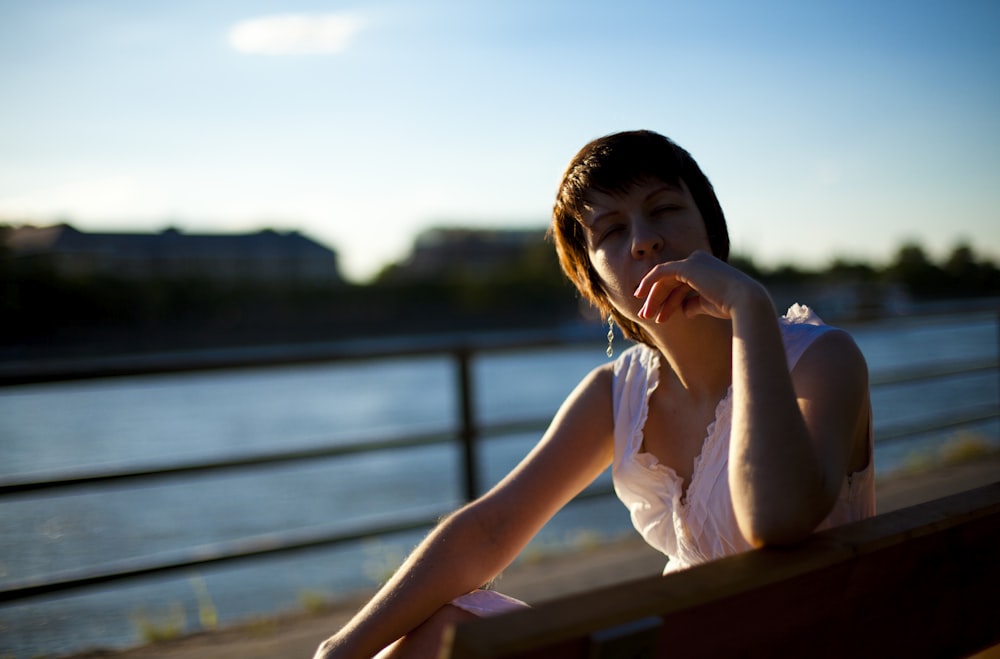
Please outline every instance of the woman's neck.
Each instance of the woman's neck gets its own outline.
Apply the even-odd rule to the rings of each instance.
[[[654,344],[668,364],[679,384],[693,396],[718,399],[724,396],[732,381],[732,326],[730,321],[706,316],[699,316],[692,319],[679,317],[658,327],[651,333]]]

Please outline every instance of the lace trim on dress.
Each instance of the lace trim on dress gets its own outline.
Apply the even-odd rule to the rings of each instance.
[[[729,386],[725,395],[716,405],[712,422],[707,425],[699,452],[694,459],[690,479],[686,480],[679,475],[674,468],[661,462],[655,455],[645,450],[643,446],[643,430],[648,418],[650,397],[659,384],[660,372],[660,362],[659,355],[655,350],[647,348],[641,360],[645,361],[648,376],[646,389],[632,431],[632,440],[637,449],[632,456],[633,462],[646,470],[664,473],[670,477],[673,491],[673,496],[680,508],[687,512],[691,492],[696,490],[702,480],[704,459],[710,450],[715,450],[719,440],[716,436],[716,430],[721,420],[731,412],[732,385]]]
[[[663,471],[670,475],[675,482],[680,478],[672,467],[663,464],[651,453],[645,450],[643,445],[644,437],[644,429],[649,413],[649,401],[654,391],[658,388],[660,381],[660,361],[658,352],[650,348],[644,348],[640,355],[640,360],[645,362],[647,377],[646,387],[636,419],[632,427],[632,441],[637,449],[632,453],[634,462],[646,469],[652,471]]]
[[[643,431],[645,425],[648,418],[649,410],[649,401],[654,391],[658,388],[660,381],[660,361],[658,352],[651,349],[646,349],[641,355],[640,359],[647,361],[646,367],[648,375],[646,386],[645,394],[642,400],[641,410],[637,420],[633,427],[633,437],[639,441],[636,446],[641,447],[644,436]]]
[[[687,508],[690,493],[696,489],[703,479],[702,475],[703,471],[702,466],[703,460],[711,450],[715,450],[719,440],[716,432],[719,422],[726,416],[731,416],[732,398],[732,388],[730,384],[726,393],[716,406],[713,419],[706,428],[706,433],[699,452],[693,462],[693,467],[690,482],[682,490],[680,504],[683,508]]]

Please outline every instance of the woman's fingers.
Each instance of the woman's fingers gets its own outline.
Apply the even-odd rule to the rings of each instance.
[[[678,280],[661,264],[649,272],[640,284],[635,293],[635,297],[645,300],[639,311],[639,317],[646,319],[655,319],[662,322],[662,316],[669,310],[670,302],[678,289],[686,286]]]
[[[661,303],[655,316],[656,322],[666,322],[683,303],[689,294],[693,293],[692,289],[684,283],[679,283],[668,292],[663,302]]]
[[[637,298],[645,300],[639,312],[641,318],[664,322],[680,308],[687,317],[705,314],[720,317],[728,317],[721,302],[733,280],[733,271],[709,255],[696,252],[686,259],[657,264],[643,278],[635,292]]]
[[[654,265],[644,276],[634,292],[635,297],[641,299],[648,299],[654,287],[663,282],[665,278],[669,276],[670,272],[667,272],[667,268],[672,262]]]

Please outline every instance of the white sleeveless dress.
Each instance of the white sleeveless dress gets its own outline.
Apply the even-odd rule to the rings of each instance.
[[[683,479],[669,466],[662,464],[652,455],[642,450],[643,428],[647,418],[649,397],[659,384],[659,352],[640,344],[627,349],[614,364],[613,404],[615,428],[613,478],[616,493],[629,510],[633,524],[648,543],[668,557],[665,573],[751,549],[739,530],[732,505],[727,475],[729,442],[732,418],[732,389],[717,406],[714,421],[708,426],[700,454],[695,461],[690,484],[685,492]],[[816,529],[820,530],[875,515],[875,497],[873,459],[873,435],[869,424],[869,461],[864,469],[845,478],[833,510]],[[834,328],[826,325],[807,307],[795,304],[779,322],[790,371],[815,339]]]

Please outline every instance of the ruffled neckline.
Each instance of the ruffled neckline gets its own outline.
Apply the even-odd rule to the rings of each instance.
[[[717,402],[712,420],[706,427],[705,434],[698,452],[693,461],[691,476],[687,481],[677,473],[673,467],[663,463],[653,454],[644,448],[644,428],[648,419],[650,398],[660,382],[660,356],[654,349],[644,346],[649,355],[648,364],[648,380],[645,395],[642,399],[642,407],[637,416],[636,431],[637,449],[633,455],[633,461],[647,470],[665,472],[670,478],[673,491],[672,497],[683,508],[687,508],[691,492],[696,490],[702,479],[703,461],[718,440],[716,430],[721,419],[730,405],[732,393],[732,384],[728,387],[725,395]]]
[[[714,450],[719,439],[719,435],[716,431],[721,419],[731,407],[732,385],[730,384],[723,398],[719,400],[715,408],[713,419],[706,428],[706,433],[699,452],[694,459],[691,478],[687,488],[682,488],[680,503],[683,507],[687,507],[692,491],[697,491],[697,486],[701,483],[703,471],[702,465],[710,450]]]

